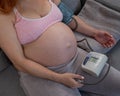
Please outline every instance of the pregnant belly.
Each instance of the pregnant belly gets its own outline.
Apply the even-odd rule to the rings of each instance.
[[[26,45],[24,45],[24,48],[25,56],[30,59],[35,61],[36,62],[45,66],[53,66],[69,62],[73,57],[75,54],[77,49],[76,44],[76,40],[73,33],[68,26],[67,26],[62,23],[57,23],[53,25],[46,30],[38,39],[31,43]]]

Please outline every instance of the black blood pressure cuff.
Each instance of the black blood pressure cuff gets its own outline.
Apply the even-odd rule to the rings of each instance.
[[[58,7],[61,11],[63,15],[63,19],[62,22],[65,22],[63,23],[68,24],[72,19],[72,17],[74,13],[69,7],[62,2],[60,2],[60,5],[59,3]]]

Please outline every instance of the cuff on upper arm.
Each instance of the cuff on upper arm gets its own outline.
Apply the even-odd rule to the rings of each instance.
[[[66,24],[70,23],[72,19],[72,17],[74,14],[74,12],[66,5],[62,2],[60,2],[60,5],[59,3],[58,7],[61,11],[63,15],[63,19],[62,22],[64,22]]]

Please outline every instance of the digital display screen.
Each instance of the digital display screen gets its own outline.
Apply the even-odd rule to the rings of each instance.
[[[91,57],[89,59],[90,62],[96,63],[98,59],[99,58]]]

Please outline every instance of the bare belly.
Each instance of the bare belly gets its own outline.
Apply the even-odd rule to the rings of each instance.
[[[51,26],[36,40],[30,43],[31,44],[24,45],[24,53],[26,57],[45,66],[53,66],[61,64],[68,62],[72,59],[75,54],[77,49],[76,44],[76,40],[73,33],[70,29],[69,27],[64,24],[60,22],[58,23],[57,23]]]

